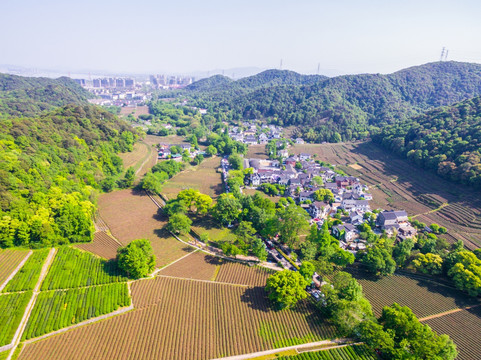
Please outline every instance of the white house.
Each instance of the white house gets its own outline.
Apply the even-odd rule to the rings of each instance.
[[[295,140],[296,144],[304,144],[304,140],[301,138],[296,138]]]

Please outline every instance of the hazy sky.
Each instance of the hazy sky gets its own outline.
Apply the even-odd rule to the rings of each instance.
[[[319,63],[321,69],[334,69],[341,73],[375,72],[386,73],[410,66],[438,60],[443,46],[449,49],[449,60],[481,62],[481,0],[416,0],[294,0],[290,1],[276,0],[174,0],[170,1],[156,0],[2,0],[0,11],[0,63],[63,70],[98,69],[116,72],[178,72],[241,67],[278,68],[282,58],[284,68],[302,72],[315,72]]]

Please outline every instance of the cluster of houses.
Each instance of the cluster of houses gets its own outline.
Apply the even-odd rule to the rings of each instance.
[[[185,150],[189,153],[189,157],[192,158],[199,154],[205,155],[205,152],[201,150],[193,149],[191,144],[186,143],[178,144],[169,144],[161,143],[157,146],[158,152],[158,160],[165,159],[171,159],[177,161],[182,161],[182,154]],[[176,147],[181,152],[172,152],[172,147]]]
[[[265,183],[282,185],[286,186],[285,195],[293,198],[310,214],[312,223],[316,223],[320,227],[328,216],[333,216],[338,209],[342,209],[344,215],[341,219],[342,223],[333,227],[332,234],[340,240],[341,248],[354,253],[367,247],[365,241],[359,238],[359,231],[357,227],[366,221],[364,214],[372,211],[369,203],[372,198],[367,185],[362,184],[358,178],[350,176],[341,176],[329,167],[322,166],[311,159],[311,155],[307,154],[298,154],[300,155],[283,158],[281,163],[277,160],[257,159],[245,159],[244,166],[252,168],[253,172],[250,176],[249,182],[252,187],[257,187]],[[410,225],[406,211],[385,211],[378,214],[375,232],[381,234],[384,230],[390,235],[396,234],[401,240],[416,235],[416,230]],[[329,203],[316,200],[315,192],[321,189],[329,189],[332,193],[335,199]],[[318,180],[319,176],[322,180],[322,186]]]
[[[267,144],[270,140],[277,139],[281,139],[283,134],[283,128],[273,125],[268,125],[264,124],[259,128],[255,123],[249,122],[243,122],[241,127],[236,126],[229,128],[229,137],[236,141],[244,143],[248,145],[261,144]]]

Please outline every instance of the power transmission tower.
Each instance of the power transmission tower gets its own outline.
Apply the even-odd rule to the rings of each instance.
[[[445,51],[445,47],[443,47],[441,52],[440,61],[443,61],[444,59]]]
[[[449,50],[447,48],[446,50],[444,60],[445,61],[447,61],[448,54]]]
[[[280,70],[282,70],[283,61],[281,58],[280,63]]]
[[[320,63],[318,63],[317,74],[318,76],[320,73]]]

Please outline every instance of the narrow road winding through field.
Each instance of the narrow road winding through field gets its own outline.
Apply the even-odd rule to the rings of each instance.
[[[33,294],[27,306],[24,314],[17,330],[12,341],[12,347],[10,352],[6,360],[11,360],[12,357],[20,341],[32,311],[39,293],[40,287],[47,273],[56,253],[56,248],[51,248],[50,252],[43,265],[39,278],[33,291]]]

